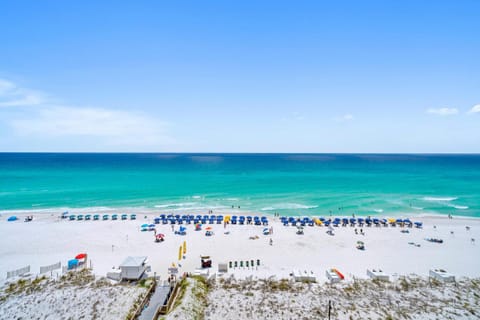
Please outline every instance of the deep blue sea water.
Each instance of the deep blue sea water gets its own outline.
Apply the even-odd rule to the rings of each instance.
[[[233,207],[257,212],[306,215],[349,214],[369,215],[437,213],[480,217],[480,155],[416,155],[404,154],[396,155],[374,154],[159,154],[13,153],[0,153],[0,212],[11,210],[59,208],[111,207],[115,208],[138,207],[179,212]]]

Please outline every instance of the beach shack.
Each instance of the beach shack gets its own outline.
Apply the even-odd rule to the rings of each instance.
[[[340,276],[336,270],[334,269],[330,269],[326,270],[326,276],[330,283],[336,283],[341,281],[342,280]]]
[[[147,256],[128,256],[119,267],[121,271],[121,280],[137,280],[141,278],[145,272],[150,271],[150,266],[147,266]]]
[[[455,276],[442,269],[431,269],[429,272],[429,277],[443,282],[455,282]]]
[[[367,276],[373,280],[389,281],[389,275],[385,273],[381,270],[371,269],[373,270],[367,269]]]

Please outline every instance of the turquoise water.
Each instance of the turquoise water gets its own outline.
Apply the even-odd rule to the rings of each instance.
[[[0,153],[0,211],[55,208],[112,207],[116,208],[135,207],[182,212],[196,210],[238,207],[257,212],[306,215],[337,214],[381,215],[403,213],[418,214],[433,213],[480,217],[480,155],[417,155],[337,154],[33,154]]]

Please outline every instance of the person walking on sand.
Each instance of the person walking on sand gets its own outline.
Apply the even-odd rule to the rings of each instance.
[[[271,237],[269,241],[270,246],[274,245],[273,244],[273,241]]]
[[[174,232],[174,225],[171,225],[172,232]]]

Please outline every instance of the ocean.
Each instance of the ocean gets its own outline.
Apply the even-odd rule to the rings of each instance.
[[[278,213],[284,215],[357,215],[438,214],[480,217],[480,155],[379,154],[191,154],[149,153],[145,154],[59,153],[0,153],[0,213],[17,210],[36,210],[70,208],[90,208],[94,211],[98,208],[137,208],[185,213],[190,211],[228,209],[232,208],[269,214]]]

